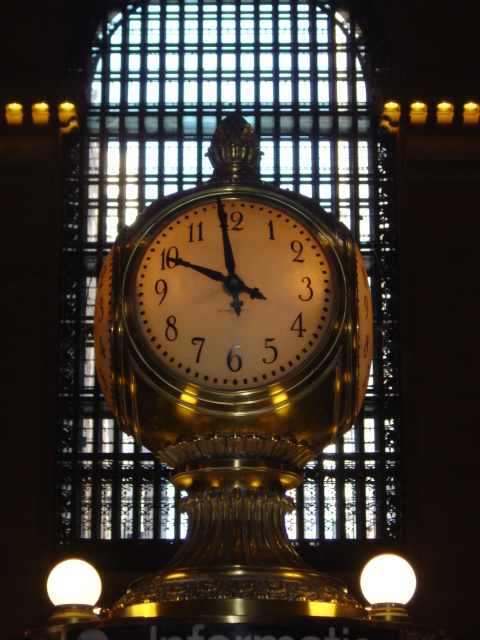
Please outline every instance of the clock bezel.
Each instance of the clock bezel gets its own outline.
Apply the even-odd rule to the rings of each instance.
[[[136,375],[152,386],[166,399],[191,410],[212,414],[249,415],[280,409],[309,393],[325,378],[338,361],[335,347],[343,330],[347,313],[346,278],[338,252],[342,250],[343,239],[338,238],[333,225],[329,228],[327,215],[317,203],[293,193],[283,191],[262,183],[258,186],[209,184],[194,190],[177,194],[173,197],[153,203],[138,220],[132,229],[121,292],[121,302],[122,324],[125,329],[123,339],[129,341],[128,360]],[[236,198],[248,200],[274,207],[295,218],[304,225],[324,250],[331,268],[336,292],[330,325],[326,330],[324,338],[308,358],[296,368],[279,379],[254,388],[230,390],[217,389],[190,381],[166,366],[160,359],[156,358],[143,336],[136,315],[134,297],[135,281],[139,265],[151,242],[159,231],[184,212],[214,199],[219,196],[224,200]]]

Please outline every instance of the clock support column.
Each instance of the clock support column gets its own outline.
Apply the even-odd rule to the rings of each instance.
[[[317,610],[316,614],[361,617],[364,611],[348,593],[340,581],[314,571],[298,556],[287,537],[284,521],[285,515],[294,509],[293,501],[285,492],[299,486],[302,480],[300,469],[313,455],[306,446],[272,437],[234,435],[197,438],[168,448],[163,455],[171,462],[173,455],[179,463],[187,454],[192,461],[176,468],[171,480],[176,487],[188,493],[180,508],[188,514],[188,535],[182,547],[172,561],[161,571],[135,583],[116,605],[115,614],[138,615],[144,609],[163,615],[174,615],[177,609],[197,615],[265,615],[266,610],[304,614]]]

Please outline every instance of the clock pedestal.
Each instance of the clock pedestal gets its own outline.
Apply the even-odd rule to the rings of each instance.
[[[213,616],[224,621],[232,616],[262,618],[266,615],[364,617],[367,612],[348,595],[343,584],[309,568],[299,557],[286,536],[284,517],[294,506],[287,492],[301,484],[303,467],[353,424],[368,385],[373,333],[371,300],[365,266],[350,231],[312,200],[260,181],[260,143],[249,125],[240,115],[227,116],[215,132],[208,154],[214,169],[212,180],[198,188],[158,200],[117,237],[99,285],[95,313],[95,343],[99,384],[121,428],[173,470],[172,483],[188,494],[182,505],[190,520],[187,538],[174,560],[157,573],[134,583],[113,609],[111,616]]]
[[[231,435],[194,439],[169,448],[167,458],[177,457],[177,463],[187,455],[195,461],[178,468],[172,475],[172,483],[189,494],[180,508],[188,513],[189,530],[185,543],[170,564],[157,573],[135,583],[116,605],[113,615],[162,615],[175,615],[176,611],[200,615],[237,615],[258,616],[270,611],[303,615],[341,615],[357,618],[365,616],[365,610],[349,596],[342,582],[311,570],[299,557],[287,537],[284,521],[285,515],[294,509],[293,501],[285,492],[298,486],[302,480],[300,469],[314,453],[303,445],[273,437]]]

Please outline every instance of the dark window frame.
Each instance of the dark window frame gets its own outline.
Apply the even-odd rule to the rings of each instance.
[[[60,555],[75,552],[100,561],[102,567],[141,571],[152,569],[152,556],[162,564],[180,545],[179,515],[176,520],[176,531],[173,539],[124,539],[117,525],[112,527],[112,540],[99,538],[100,488],[93,492],[91,503],[92,538],[82,538],[79,523],[78,487],[81,480],[79,471],[86,458],[78,452],[78,416],[89,414],[95,423],[106,410],[96,383],[91,394],[83,395],[80,380],[84,346],[90,330],[84,320],[86,290],[82,285],[88,275],[96,275],[108,248],[105,238],[100,234],[97,242],[85,248],[86,219],[85,210],[85,137],[74,132],[65,138],[64,193],[59,338],[59,383],[57,433],[57,494],[55,533]],[[377,399],[374,407],[367,402],[354,428],[370,411],[387,427],[382,434],[382,453],[370,457],[379,460],[380,495],[375,497],[383,506],[376,539],[359,538],[326,540],[305,538],[303,523],[304,493],[297,494],[297,538],[294,542],[301,554],[313,566],[328,570],[344,570],[358,557],[367,558],[371,550],[401,546],[403,537],[402,478],[401,456],[399,332],[397,298],[395,207],[395,142],[391,135],[372,127],[371,163],[378,168],[374,173],[374,209],[376,234],[373,245],[362,248],[367,265],[378,283],[373,289],[377,333],[376,361],[388,357],[377,380]],[[374,79],[387,75],[389,67],[388,55],[378,22],[367,2],[351,2],[348,7],[351,22],[360,24],[365,41],[369,64],[364,72],[372,88]],[[89,47],[97,27],[112,11],[134,5],[146,6],[146,0],[136,3],[93,3],[86,13],[76,44],[72,49],[71,72],[84,77],[86,84],[93,71],[87,67]],[[159,501],[161,488],[168,480],[168,471],[151,455],[136,448],[125,459],[130,461],[128,479],[135,493],[143,481],[154,485],[153,500]],[[336,453],[326,453],[322,460],[337,460],[340,482],[348,475],[346,461],[355,462],[359,455],[346,453],[338,447]],[[102,454],[94,444],[87,471],[83,465],[81,474],[94,484],[98,479],[102,464]],[[121,470],[120,458],[115,453],[105,477],[120,486],[125,477]],[[320,467],[306,470],[306,482],[323,483],[324,471]],[[366,470],[358,463],[354,470],[355,480],[364,481]],[[255,106],[250,115],[260,123],[261,115]],[[88,111],[87,117],[93,113],[103,114],[103,105]],[[334,3],[334,11],[341,11],[348,3]],[[360,514],[366,510],[361,496],[357,507]],[[113,438],[117,450],[120,436],[116,428]],[[229,111],[213,111],[218,119]],[[87,131],[87,120],[82,123],[81,132]],[[373,106],[369,103],[369,115],[374,116]],[[339,512],[345,513],[344,505],[339,504]],[[155,532],[160,529],[156,515]],[[358,115],[355,110],[350,115],[355,119]],[[320,133],[314,130],[312,140]],[[275,141],[278,130],[270,138]]]

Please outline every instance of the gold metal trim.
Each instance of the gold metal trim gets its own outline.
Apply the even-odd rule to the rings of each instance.
[[[260,621],[272,616],[276,619],[288,617],[338,617],[358,619],[366,619],[366,611],[362,608],[332,603],[304,601],[300,602],[278,601],[262,599],[256,600],[233,599],[231,600],[199,601],[177,602],[147,603],[138,604],[119,609],[112,609],[109,614],[111,618],[142,617],[175,617],[180,616],[184,618],[191,616],[200,621],[206,617],[210,618],[214,617],[218,622],[237,622]]]

